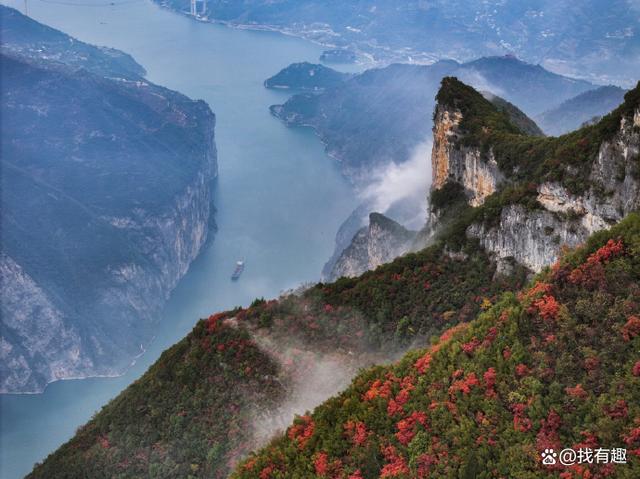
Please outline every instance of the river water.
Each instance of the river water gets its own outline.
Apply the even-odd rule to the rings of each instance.
[[[219,155],[219,177],[215,198],[219,231],[212,242],[194,263],[169,300],[159,324],[155,340],[133,368],[124,377],[61,381],[51,384],[42,395],[0,395],[0,478],[11,479],[22,477],[39,461],[65,441],[103,405],[144,372],[162,351],[183,337],[199,319],[219,310],[247,304],[255,297],[272,297],[303,282],[318,280],[323,263],[331,256],[336,230],[357,204],[355,193],[341,176],[334,162],[327,158],[320,143],[311,130],[287,129],[268,113],[268,105],[285,101],[287,93],[263,89],[262,81],[295,60],[316,62],[323,48],[309,42],[275,33],[240,30],[199,22],[161,8],[147,0],[131,0],[118,4],[88,0],[28,0],[28,13],[33,18],[89,43],[114,47],[129,53],[148,70],[148,80],[207,102],[217,116],[216,139]],[[230,278],[236,259],[245,258],[247,267],[240,281],[232,284]],[[5,4],[24,11],[24,0],[1,0]]]

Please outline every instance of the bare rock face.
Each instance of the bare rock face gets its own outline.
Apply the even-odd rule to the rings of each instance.
[[[38,23],[11,9],[0,6],[3,41],[0,66],[3,80],[1,114],[7,121],[1,138],[2,238],[0,265],[1,292],[0,393],[39,392],[54,380],[95,376],[109,376],[123,373],[152,337],[164,302],[200,251],[212,230],[212,187],[218,170],[214,137],[215,117],[206,104],[150,83],[138,74],[145,71],[125,54],[92,47]]]
[[[484,203],[485,198],[495,192],[504,179],[493,156],[492,152],[482,153],[479,148],[462,146],[459,141],[463,135],[459,128],[462,117],[461,111],[439,106],[436,111],[433,133],[432,164],[433,179],[432,188],[441,189],[449,180],[463,185],[471,206],[478,206]]]
[[[417,233],[409,230],[398,223],[378,213],[371,213],[369,217],[369,224],[358,231],[349,245],[338,258],[326,278],[327,282],[342,277],[355,277],[368,270],[374,269],[382,264],[389,262],[410,250]]]
[[[454,79],[448,79],[442,103],[437,104],[433,131],[434,137],[432,156],[432,189],[440,194],[434,196],[429,218],[432,230],[437,229],[447,205],[439,204],[457,191],[460,199],[462,190],[470,207],[482,207],[489,195],[505,192],[489,205],[475,222],[465,227],[467,236],[475,239],[499,261],[514,260],[535,272],[555,262],[564,247],[573,248],[584,242],[591,234],[614,225],[640,206],[640,111],[636,93],[630,94],[621,109],[598,127],[583,133],[601,135],[588,154],[592,160],[573,164],[562,150],[563,138],[543,140],[542,146],[555,142],[562,146],[544,150],[544,155],[555,155],[554,160],[569,178],[580,176],[581,182],[570,190],[567,182],[546,180],[546,171],[530,167],[530,158],[525,157],[511,165],[512,171],[501,171],[493,151],[493,143],[479,139],[478,132],[491,134],[491,129],[503,128],[506,136],[513,135],[516,142],[518,133],[503,126],[493,117],[484,124],[485,116],[492,116],[492,110],[473,90]],[[469,133],[464,125],[475,124],[476,137],[465,138]],[[576,141],[585,142],[567,137],[566,142]],[[526,191],[523,197],[515,191]],[[464,119],[463,115],[477,115]]]
[[[498,224],[489,227],[483,224],[474,224],[468,228],[467,235],[478,239],[483,246],[498,258],[514,258],[520,263],[536,272],[556,261],[563,247],[574,247],[582,243],[594,232],[608,228],[622,219],[628,214],[640,207],[640,173],[637,159],[640,153],[640,134],[638,130],[640,111],[636,109],[633,121],[623,118],[618,132],[611,140],[602,143],[590,175],[590,188],[581,195],[571,194],[562,184],[545,182],[538,186],[537,201],[542,208],[530,211],[519,205],[510,205],[502,210]]]

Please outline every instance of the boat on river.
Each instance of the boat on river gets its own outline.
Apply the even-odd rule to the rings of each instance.
[[[231,277],[232,282],[233,281],[237,281],[240,277],[243,271],[244,271],[245,265],[244,261],[240,260],[236,262],[236,267]]]

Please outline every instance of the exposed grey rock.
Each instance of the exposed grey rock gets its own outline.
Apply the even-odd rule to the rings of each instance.
[[[38,392],[53,380],[123,373],[151,338],[164,302],[202,248],[212,229],[212,189],[217,170],[214,136],[215,117],[207,105],[151,83],[137,75],[142,69],[126,54],[84,44],[2,6],[2,117],[13,119],[2,126],[2,255],[0,259],[1,297],[0,392]]]
[[[368,270],[374,269],[382,264],[389,262],[410,250],[417,233],[409,230],[398,223],[378,213],[371,213],[369,217],[369,225],[360,229],[353,238],[350,244],[340,255],[327,277],[327,281],[332,281],[340,277],[352,277],[357,276]]]
[[[600,147],[598,156],[592,167],[590,178],[591,187],[583,195],[572,195],[562,185],[555,183],[543,183],[538,188],[538,199],[541,209],[529,211],[519,205],[507,206],[501,213],[499,223],[494,226],[475,224],[468,228],[467,234],[479,240],[483,247],[500,259],[512,257],[535,272],[553,263],[558,257],[563,247],[575,247],[584,242],[594,232],[608,228],[619,221],[631,212],[640,208],[640,173],[637,159],[640,154],[640,110],[636,110],[633,121],[623,118],[618,132],[611,141],[604,142]]]

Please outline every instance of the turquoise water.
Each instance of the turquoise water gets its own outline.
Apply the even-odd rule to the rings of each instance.
[[[22,477],[39,461],[65,441],[105,403],[145,371],[161,352],[185,335],[198,319],[218,310],[247,304],[256,296],[271,297],[302,282],[317,280],[322,266],[332,253],[334,237],[340,224],[357,204],[356,196],[310,130],[289,130],[269,115],[268,106],[286,100],[286,93],[263,89],[262,81],[293,61],[317,61],[323,48],[308,42],[275,33],[238,30],[195,21],[163,9],[145,0],[112,5],[107,2],[82,1],[83,6],[73,5],[73,0],[58,3],[29,0],[28,11],[32,17],[87,42],[118,48],[128,52],[147,69],[149,80],[208,102],[217,115],[216,139],[219,152],[219,178],[215,199],[219,231],[214,240],[195,262],[170,299],[157,330],[156,339],[135,366],[123,377],[62,381],[51,384],[42,395],[6,395],[1,397],[0,476],[5,479]],[[240,281],[234,284],[229,279],[236,260],[245,258],[247,266]],[[24,12],[24,1],[2,1]]]

